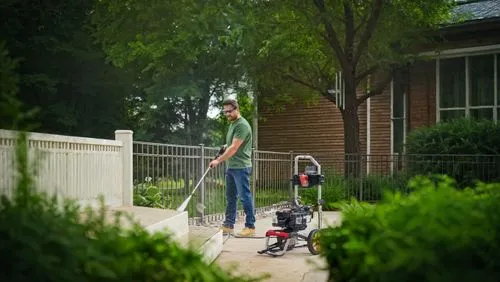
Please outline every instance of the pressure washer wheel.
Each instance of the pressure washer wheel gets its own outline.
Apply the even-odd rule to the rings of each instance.
[[[308,250],[309,250],[311,254],[316,255],[320,253],[319,236],[319,229],[312,229],[307,238],[307,242]]]

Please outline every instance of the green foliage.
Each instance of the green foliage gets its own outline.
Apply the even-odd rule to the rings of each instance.
[[[165,141],[193,145],[209,142],[208,133],[200,134],[207,130],[207,113],[214,98],[221,97],[230,89],[236,89],[243,72],[238,66],[238,50],[236,45],[227,44],[228,24],[224,16],[223,6],[219,6],[219,1],[152,1],[148,0],[132,1],[121,1],[103,0],[97,2],[91,19],[95,28],[93,33],[104,49],[109,60],[118,67],[132,66],[139,70],[141,79],[140,87],[145,92],[137,104],[139,121],[137,127],[143,140]],[[172,132],[179,136],[173,141]]]
[[[354,1],[350,0],[332,1],[285,1],[242,1],[228,5],[232,10],[232,39],[243,46],[243,62],[253,82],[269,106],[282,104],[274,101],[294,101],[293,97],[300,97],[302,101],[316,101],[318,94],[330,98],[326,92],[334,85],[336,72],[342,70],[346,76],[352,72],[353,77],[344,76],[357,86],[370,74],[377,70],[387,70],[394,66],[414,60],[414,54],[409,50],[423,41],[427,41],[425,32],[431,30],[450,18],[450,10],[455,3],[451,0],[429,1],[424,0],[388,1]],[[348,95],[356,95],[355,91],[351,93],[346,85]]]
[[[94,0],[65,2],[28,0],[11,0],[0,3],[0,24],[3,28],[2,38],[11,58],[15,58],[17,66],[13,69],[12,63],[2,62],[2,73],[8,72],[15,73],[18,91],[16,99],[22,103],[8,100],[8,106],[17,107],[27,115],[29,111],[36,110],[37,131],[50,133],[97,137],[111,137],[115,129],[125,127],[126,122],[125,97],[136,90],[133,86],[134,79],[130,72],[115,68],[106,63],[103,52],[90,35],[89,28],[89,15],[93,9]],[[1,128],[10,128],[15,121],[10,117],[0,119]],[[1,114],[6,113],[1,109]]]
[[[1,66],[0,71],[0,128],[5,128],[16,127],[16,125],[10,124],[6,124],[6,122],[11,121],[14,114],[20,112],[20,104],[17,98],[19,80],[19,76],[17,72],[18,65],[18,61],[10,57],[9,53],[4,42],[0,42],[0,64]]]
[[[406,143],[406,151],[410,154],[469,154],[500,155],[500,125],[490,120],[476,120],[468,118],[458,118],[448,121],[439,123],[430,127],[421,127],[414,130],[408,135]]]
[[[465,118],[461,118],[439,123],[430,127],[417,128],[408,135],[406,143],[406,150],[409,155],[408,160],[409,172],[415,174],[445,174],[456,179],[460,187],[471,185],[475,180],[488,181],[486,182],[500,180],[500,135],[500,125],[492,121],[484,120],[476,120]]]
[[[143,187],[135,187],[134,192],[133,199],[134,205],[141,206],[156,208],[166,208],[166,204],[169,202],[169,198],[167,194],[162,192],[157,186],[151,185],[143,185]]]
[[[3,261],[0,281],[217,281],[252,281],[247,278],[226,273],[215,264],[207,265],[196,251],[182,248],[167,234],[157,233],[151,234],[129,218],[132,227],[128,228],[121,225],[126,218],[118,213],[114,219],[108,218],[102,201],[100,210],[94,211],[88,208],[84,213],[75,202],[66,200],[62,204],[57,198],[34,192],[35,184],[32,179],[28,167],[28,160],[25,135],[23,133],[17,145],[18,183],[12,199],[2,195],[0,203],[0,254],[10,258]]]
[[[454,0],[408,0],[392,1],[370,0],[363,1],[341,0],[337,1],[325,0],[305,1],[283,0],[276,1],[227,1],[232,10],[231,25],[233,41],[242,45],[242,63],[258,96],[261,110],[268,111],[286,109],[287,104],[293,103],[299,106],[311,103],[318,103],[321,96],[333,104],[340,105],[338,98],[331,91],[337,84],[340,71],[344,87],[344,98],[341,107],[333,108],[342,114],[344,126],[344,153],[356,155],[360,153],[359,125],[358,108],[368,98],[368,94],[360,95],[358,90],[369,90],[371,96],[378,95],[388,86],[393,74],[415,60],[417,46],[425,41],[429,31],[436,28],[450,16],[450,10],[454,3]],[[361,170],[355,166],[346,166],[344,174],[358,176]],[[376,78],[369,81],[373,84],[368,86],[368,80],[371,76]]]
[[[457,190],[455,181],[445,176],[440,176],[433,179],[420,176],[411,180],[408,186],[415,191],[408,195],[398,192],[385,194],[384,200],[376,205],[370,205],[353,201],[342,205],[343,217],[341,226],[327,228],[321,231],[320,242],[324,256],[329,264],[330,281],[497,281],[500,277],[498,270],[500,266],[500,250],[498,244],[500,237],[500,184],[479,184],[473,189]]]
[[[19,84],[20,80],[18,72],[19,64],[19,60],[11,57],[4,41],[0,41],[0,66],[2,66],[0,69],[0,128],[4,128],[17,129],[26,127],[33,117],[36,112],[34,111],[27,111],[22,114],[23,104],[19,99],[18,95],[19,91]]]

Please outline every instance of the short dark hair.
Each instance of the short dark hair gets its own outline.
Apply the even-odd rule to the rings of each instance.
[[[237,100],[233,99],[227,99],[223,101],[223,105],[229,105],[233,106],[234,109],[238,109],[239,106]]]

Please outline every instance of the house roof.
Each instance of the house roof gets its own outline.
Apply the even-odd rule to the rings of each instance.
[[[479,20],[490,19],[498,17],[500,18],[500,0],[479,0],[474,1],[457,1],[458,5],[454,7],[453,12],[454,16],[461,18],[466,17],[462,19],[465,21],[475,21]]]

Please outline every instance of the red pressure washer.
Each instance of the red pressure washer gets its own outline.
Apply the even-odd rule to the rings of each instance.
[[[266,232],[265,249],[257,252],[260,254],[267,254],[274,257],[283,256],[286,252],[296,248],[307,246],[310,253],[316,256],[319,252],[319,246],[316,238],[322,225],[322,207],[323,201],[321,197],[321,186],[324,181],[324,175],[321,174],[321,166],[311,155],[297,155],[294,160],[294,174],[292,180],[294,187],[294,196],[291,202],[291,207],[277,211],[272,224],[275,227],[281,227],[278,229],[271,229]],[[310,206],[300,204],[298,198],[298,188],[309,188],[318,185],[317,211],[318,209],[318,228],[310,231],[308,235],[299,233],[307,228],[307,223],[312,221],[314,213],[314,208]],[[314,166],[307,166],[304,173],[298,174],[298,164],[299,160],[308,160],[314,164]],[[270,245],[271,238],[277,240]],[[304,244],[298,245],[299,241],[307,242]]]

